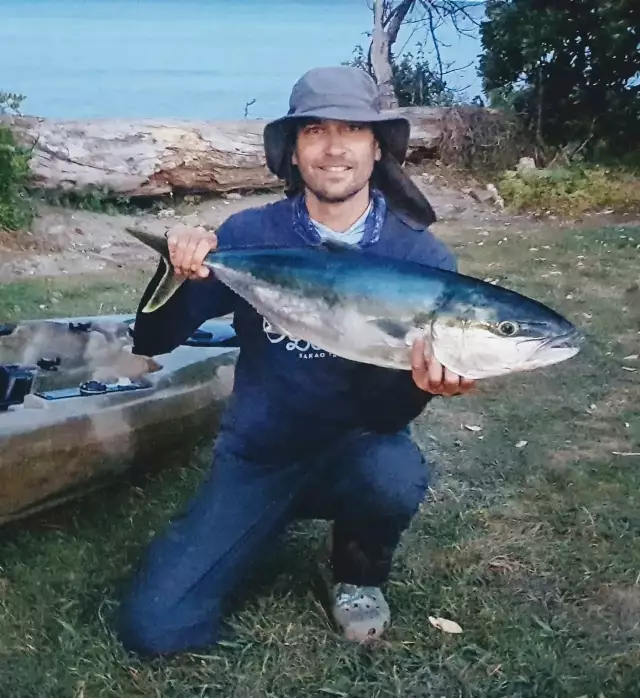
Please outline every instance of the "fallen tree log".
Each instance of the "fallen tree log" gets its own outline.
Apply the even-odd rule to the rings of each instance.
[[[266,120],[223,121],[157,120],[134,120],[106,119],[79,121],[44,119],[36,116],[0,116],[0,122],[11,129],[19,145],[32,149],[31,168],[35,187],[42,190],[82,193],[98,190],[114,196],[136,197],[183,193],[247,191],[276,188],[283,184],[267,170],[263,149],[262,133]],[[409,117],[411,123],[410,158],[414,161],[437,156],[437,145],[442,132],[442,118],[447,109],[414,107],[389,110]]]

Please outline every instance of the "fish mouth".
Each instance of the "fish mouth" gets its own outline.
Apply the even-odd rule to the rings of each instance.
[[[579,349],[583,344],[585,340],[584,333],[575,328],[564,334],[555,338],[550,345],[556,348]]]
[[[549,349],[559,349],[572,350],[577,353],[580,349],[585,340],[584,334],[576,328],[575,328],[561,335],[547,339],[541,343],[536,352],[545,351]]]

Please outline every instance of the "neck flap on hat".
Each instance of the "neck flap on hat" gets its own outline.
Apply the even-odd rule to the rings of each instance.
[[[357,245],[362,246],[376,243],[379,239],[381,230],[386,217],[387,207],[385,198],[379,190],[371,188],[371,209],[365,221],[363,237]],[[311,219],[306,204],[304,194],[300,193],[294,197],[292,203],[294,228],[306,239],[319,244],[322,239]]]

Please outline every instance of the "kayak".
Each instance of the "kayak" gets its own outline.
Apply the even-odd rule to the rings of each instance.
[[[124,315],[114,315],[36,320],[0,326],[0,524],[21,519],[85,494],[134,469],[153,469],[188,460],[191,451],[214,434],[222,408],[231,391],[238,348],[230,317],[207,321],[181,346],[167,354],[150,357],[135,356],[131,352],[134,318]]]

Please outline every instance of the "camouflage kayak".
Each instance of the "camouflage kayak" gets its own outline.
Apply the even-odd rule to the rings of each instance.
[[[0,326],[0,524],[25,517],[81,495],[134,468],[157,468],[188,459],[190,450],[212,434],[223,405],[231,390],[237,349],[230,319],[208,321],[183,345],[170,353],[149,358],[131,354],[133,317],[120,315],[34,321]]]

